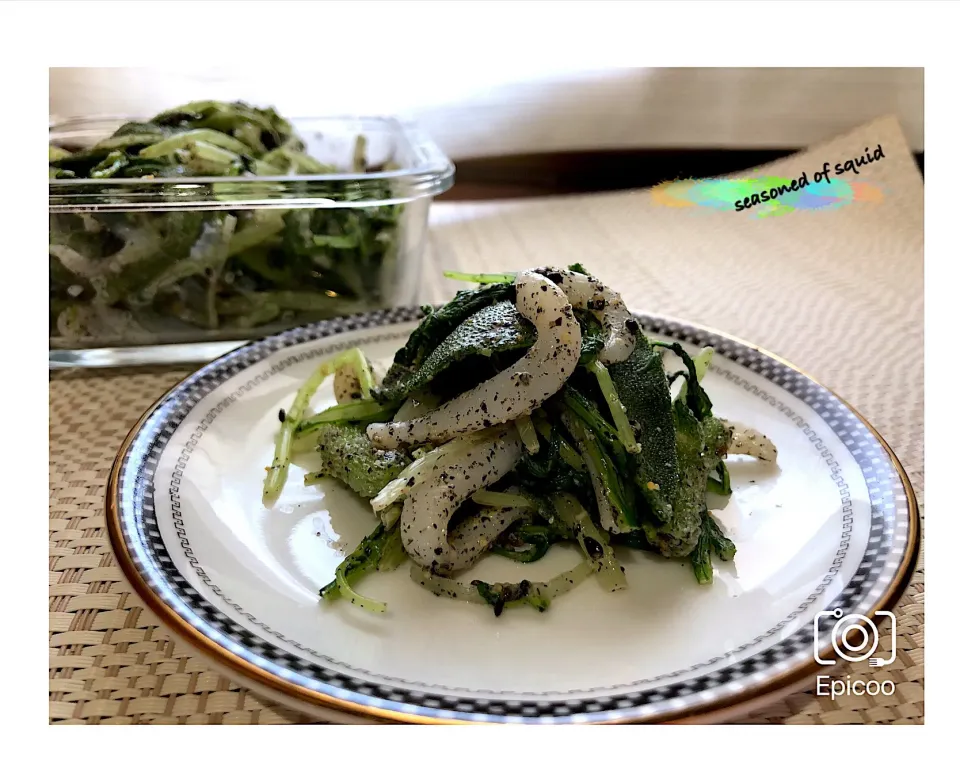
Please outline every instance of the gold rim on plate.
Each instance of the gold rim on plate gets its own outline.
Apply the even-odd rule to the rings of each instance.
[[[119,507],[119,475],[125,455],[146,421],[160,405],[173,395],[181,385],[204,368],[200,368],[180,381],[157,400],[137,421],[125,438],[114,461],[107,483],[105,512],[109,537],[118,563],[139,596],[168,628],[225,670],[236,675],[241,684],[246,678],[261,687],[314,708],[337,710],[381,723],[404,723],[446,725],[491,725],[465,719],[450,719],[404,713],[346,701],[296,684],[271,674],[251,663],[230,653],[193,626],[157,595],[140,573],[126,545],[120,522]],[[756,351],[795,371],[834,396],[862,422],[884,449],[898,474],[907,498],[909,527],[904,557],[891,583],[878,601],[864,617],[873,619],[877,611],[893,609],[905,592],[919,557],[921,525],[916,495],[899,458],[873,425],[855,408],[838,394],[792,363],[763,348],[727,333],[673,317],[660,317],[666,321],[687,325],[729,340]],[[814,658],[801,666],[741,692],[725,696],[707,704],[688,706],[677,713],[646,718],[611,719],[594,724],[657,723],[691,724],[723,721],[766,705],[804,688],[822,667]],[[246,344],[220,357],[234,354],[250,346]],[[824,655],[836,657],[832,646]]]

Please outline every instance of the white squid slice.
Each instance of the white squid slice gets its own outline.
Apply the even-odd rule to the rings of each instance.
[[[537,268],[536,272],[545,276],[556,284],[564,291],[574,308],[590,310],[599,319],[605,331],[605,344],[597,359],[608,364],[621,362],[627,359],[633,351],[636,341],[636,335],[639,331],[639,324],[630,312],[619,293],[592,276],[557,268]]]
[[[433,464],[424,479],[412,489],[404,504],[400,520],[402,545],[410,557],[424,567],[452,566],[463,556],[463,552],[458,553],[448,538],[448,527],[454,512],[472,493],[497,481],[514,469],[523,452],[523,445],[514,425],[490,430],[488,435],[482,436],[465,449],[457,449],[443,455]]]
[[[727,454],[741,454],[761,460],[775,462],[778,454],[777,448],[770,439],[754,429],[732,424],[732,439]]]
[[[532,322],[537,330],[537,340],[527,353],[509,368],[425,415],[409,421],[370,424],[366,434],[378,448],[395,449],[404,444],[410,445],[445,442],[455,436],[511,421],[530,412],[561,389],[576,367],[581,351],[581,331],[568,298],[558,286],[540,274],[525,270],[516,277],[517,308],[520,314]]]
[[[532,514],[534,510],[528,507],[479,507],[478,511],[466,518],[448,534],[449,550],[437,560],[435,568],[438,572],[450,574],[468,568],[481,557],[500,535],[510,526],[519,520]]]

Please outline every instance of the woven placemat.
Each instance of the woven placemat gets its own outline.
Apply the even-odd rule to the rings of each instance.
[[[850,402],[875,425],[903,462],[923,508],[923,184],[896,123],[888,118],[763,170],[793,178],[828,161],[844,161],[882,142],[885,158],[864,171],[864,178],[883,189],[883,203],[858,203],[828,212],[800,212],[759,221],[742,214],[658,206],[647,191],[480,205],[437,204],[434,209],[424,299],[441,301],[455,288],[442,278],[441,268],[483,271],[579,261],[617,286],[634,307],[692,320],[758,343],[800,366]],[[174,640],[138,598],[116,565],[104,525],[104,491],[109,468],[125,434],[152,402],[190,371],[179,369],[53,373],[50,380],[50,722],[63,724],[132,723],[304,723],[301,715],[263,701],[214,672],[189,646]],[[923,723],[923,557],[917,571],[897,610],[897,658],[892,666],[875,670],[862,663],[828,670],[834,679],[894,681],[894,694],[818,696],[814,691],[798,693],[740,720],[751,723]]]

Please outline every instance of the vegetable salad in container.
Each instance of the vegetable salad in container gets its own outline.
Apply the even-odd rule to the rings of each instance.
[[[197,343],[244,341],[306,322],[417,302],[420,265],[431,199],[452,186],[454,165],[414,127],[386,118],[330,118],[288,120],[274,111],[237,103],[204,101],[173,108],[144,121],[80,119],[50,127],[49,172],[50,351],[53,366],[152,361],[164,350],[178,359],[192,359]]]

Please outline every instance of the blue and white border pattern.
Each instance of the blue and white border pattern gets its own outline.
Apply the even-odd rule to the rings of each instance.
[[[345,702],[422,717],[497,722],[581,723],[654,717],[682,711],[758,685],[809,660],[813,645],[812,625],[800,628],[776,645],[743,658],[743,654],[783,629],[821,595],[846,557],[851,528],[849,491],[833,457],[800,414],[733,371],[718,369],[725,377],[774,406],[807,434],[831,468],[844,509],[843,529],[835,560],[816,590],[786,618],[763,635],[727,654],[732,663],[700,676],[669,684],[666,680],[724,660],[720,657],[652,680],[636,680],[599,695],[588,690],[528,693],[451,690],[448,695],[414,690],[415,683],[381,677],[376,684],[340,672],[349,666],[297,645],[311,660],[291,654],[237,623],[193,588],[179,571],[161,537],[154,508],[154,475],[162,450],[187,414],[205,397],[229,379],[281,349],[352,331],[365,332],[358,342],[380,340],[369,329],[418,319],[418,309],[400,308],[335,319],[299,328],[246,346],[219,359],[192,375],[161,403],[139,429],[120,466],[118,511],[123,536],[135,566],[154,592],[185,621],[227,651],[277,677]],[[909,515],[906,490],[882,445],[857,416],[827,390],[791,368],[743,344],[686,324],[640,315],[644,331],[698,345],[709,345],[750,373],[764,377],[809,406],[833,429],[860,467],[868,487],[871,504],[871,528],[867,545],[855,575],[829,607],[848,613],[868,611],[887,590],[908,550]],[[204,427],[245,392],[290,365],[353,345],[326,346],[322,344],[275,364],[217,405],[200,425]],[[173,509],[182,555],[206,585],[237,612],[272,636],[291,642],[228,599],[206,575],[176,517],[181,507],[174,499]]]

